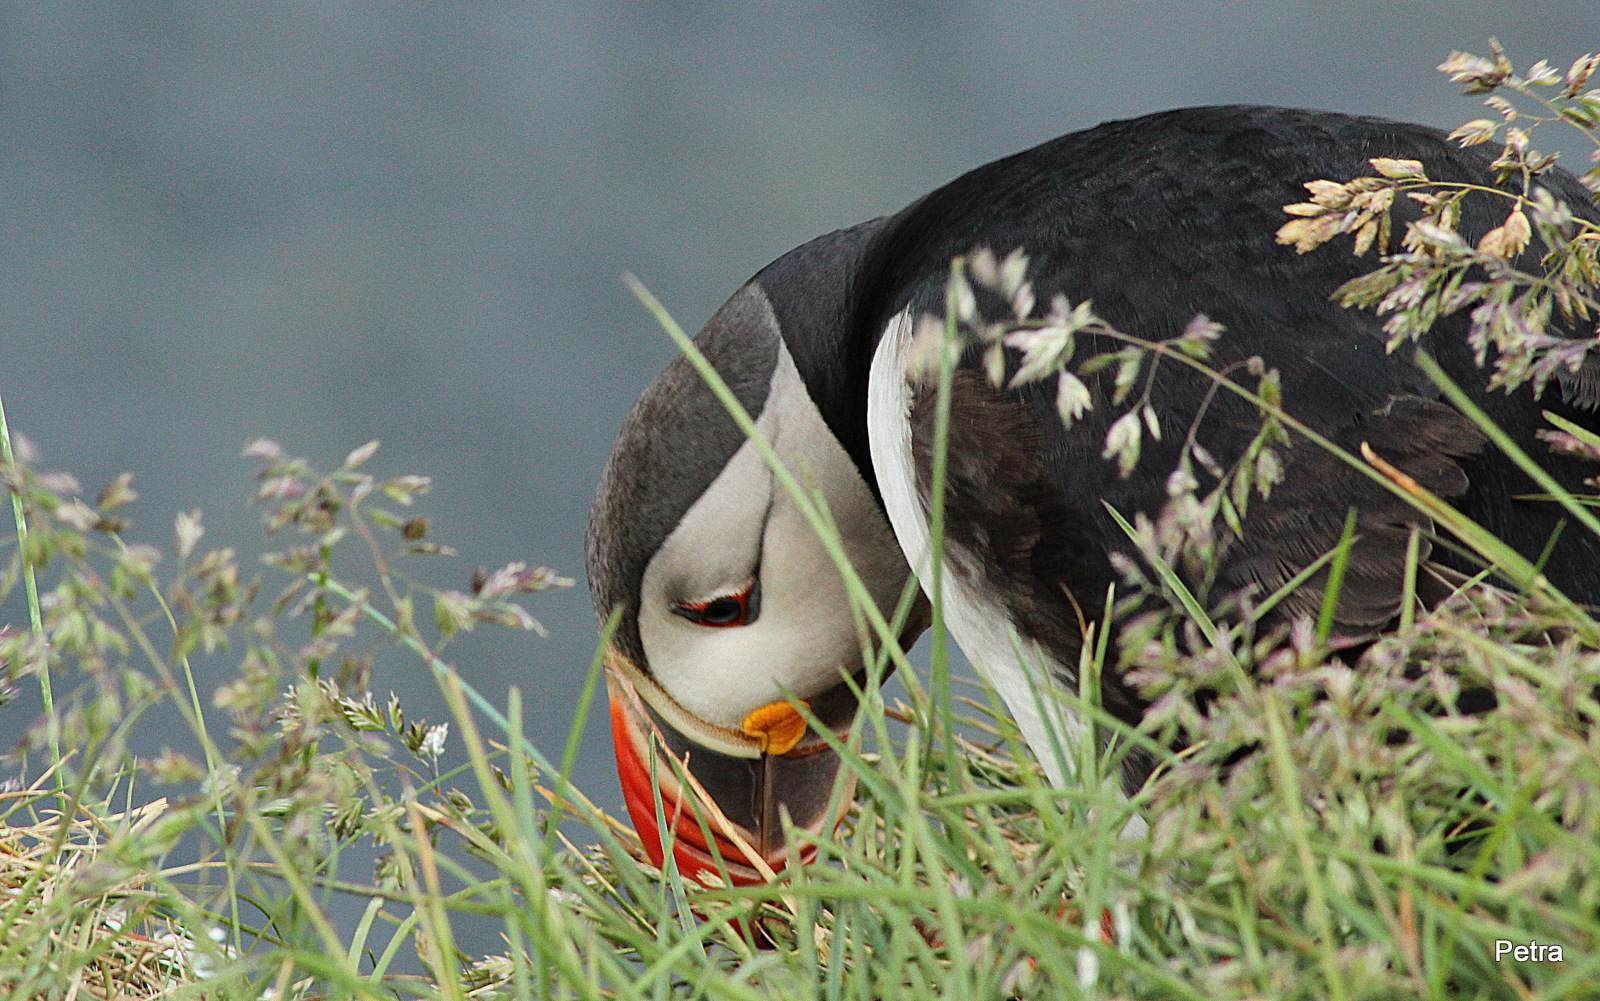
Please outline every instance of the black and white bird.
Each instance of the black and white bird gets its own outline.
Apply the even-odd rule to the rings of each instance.
[[[1116,329],[1151,340],[1174,337],[1200,313],[1223,325],[1211,362],[1219,368],[1255,355],[1280,372],[1288,412],[1353,453],[1361,443],[1533,559],[1545,549],[1561,515],[1463,416],[1446,404],[1406,351],[1387,352],[1379,319],[1329,301],[1337,286],[1374,266],[1340,241],[1300,255],[1273,237],[1309,180],[1363,176],[1374,156],[1422,161],[1433,179],[1491,184],[1493,150],[1460,148],[1433,129],[1369,118],[1251,106],[1177,110],[1080,131],[972,171],[895,214],[817,238],[775,260],[736,292],[694,339],[795,476],[820,488],[855,570],[887,618],[913,573],[927,589],[933,393],[905,369],[917,317],[943,314],[952,258],[986,247],[999,256],[1021,248],[1037,301],[1087,302]],[[598,488],[588,534],[588,583],[601,621],[619,616],[606,653],[614,740],[627,806],[648,850],[662,861],[653,771],[679,865],[688,875],[715,868],[689,800],[697,784],[772,869],[784,865],[780,810],[802,829],[822,830],[839,760],[787,704],[801,698],[824,725],[847,728],[857,706],[844,679],[863,675],[862,645],[839,570],[791,498],[685,358],[678,358],[650,385],[625,421]],[[1051,727],[1074,725],[1069,712],[1054,720],[1016,653],[1071,686],[1081,642],[1079,613],[1098,611],[1115,576],[1110,554],[1134,550],[1104,505],[1131,517],[1160,510],[1179,434],[1169,434],[1127,479],[1102,454],[1111,409],[1106,386],[1090,384],[1099,405],[1064,427],[1050,383],[995,389],[974,359],[955,371],[948,442],[943,607],[952,636],[999,693],[1054,783],[1066,780],[1049,749]],[[1220,548],[1218,586],[1272,591],[1338,542],[1348,509],[1358,510],[1357,530],[1335,618],[1346,636],[1378,631],[1399,612],[1407,536],[1425,517],[1319,448],[1296,442],[1271,497],[1251,503],[1243,534]],[[1457,316],[1439,322],[1423,345],[1513,439],[1537,455],[1541,407],[1594,427],[1584,387],[1489,392]],[[1544,566],[1550,582],[1577,600],[1600,600],[1600,545],[1584,532],[1566,532]],[[1260,425],[1255,409],[1222,393],[1207,406],[1201,441],[1224,465],[1236,458]],[[1176,365],[1163,368],[1153,396],[1161,425],[1182,432],[1198,415],[1210,382]],[[1506,206],[1468,197],[1459,229],[1473,243],[1505,219]],[[1102,705],[1136,723],[1146,703],[1113,672],[1103,679]],[[1540,182],[1588,219],[1595,204],[1570,175],[1554,170]],[[736,880],[757,880],[760,868],[720,830],[712,835]],[[652,739],[685,762],[695,782],[686,790],[650,748]],[[1593,470],[1551,455],[1548,469],[1573,489]],[[928,624],[920,607],[900,639],[907,647]],[[1437,545],[1424,554],[1442,568],[1459,558]],[[1320,607],[1316,577],[1297,607]]]

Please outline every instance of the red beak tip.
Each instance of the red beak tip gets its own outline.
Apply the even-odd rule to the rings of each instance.
[[[692,794],[679,788],[668,772],[658,787],[652,784],[649,768],[642,756],[624,706],[615,697],[610,702],[614,749],[620,782],[628,815],[650,861],[659,868],[665,868],[664,840],[671,851],[681,876],[709,885],[725,885],[724,878],[734,886],[763,885],[769,881],[753,858],[719,831],[714,831],[709,845],[699,820],[680,798]],[[762,856],[768,870],[775,874],[787,867],[788,855],[780,850]],[[816,858],[816,846],[804,845],[799,849],[799,863],[808,864]],[[657,796],[669,829],[665,839],[657,821]],[[760,843],[760,837],[740,830],[753,846]]]

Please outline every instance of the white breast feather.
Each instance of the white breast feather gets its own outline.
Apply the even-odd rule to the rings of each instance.
[[[1082,730],[1080,719],[1060,699],[1055,675],[1059,667],[1034,641],[1019,638],[1004,608],[983,593],[982,582],[968,579],[947,557],[944,561],[943,612],[948,628],[973,666],[997,690],[1054,786],[1065,785]],[[870,453],[884,504],[899,545],[927,593],[932,594],[930,533],[926,513],[916,490],[909,417],[913,394],[905,376],[905,353],[914,335],[915,321],[909,309],[891,319],[874,354],[869,374],[867,417]]]

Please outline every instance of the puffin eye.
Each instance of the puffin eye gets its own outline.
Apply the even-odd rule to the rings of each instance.
[[[746,607],[741,599],[729,596],[717,598],[708,603],[702,611],[701,623],[711,626],[728,626],[736,624],[743,620],[746,614]]]
[[[718,596],[700,603],[672,602],[669,607],[672,612],[694,623],[709,627],[720,628],[746,625],[753,619],[756,612],[754,596],[756,586],[754,581],[740,593]]]

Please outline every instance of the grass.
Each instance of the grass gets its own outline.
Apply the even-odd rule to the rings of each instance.
[[[71,477],[43,473],[0,416],[1,475],[13,500],[15,535],[0,541],[0,596],[22,594],[30,621],[0,629],[0,660],[13,684],[38,686],[47,711],[7,760],[0,795],[0,996],[12,998],[1107,998],[1593,998],[1600,976],[1600,632],[1586,610],[1537,583],[1537,569],[1427,496],[1411,496],[1513,588],[1472,585],[1431,611],[1407,609],[1399,627],[1356,657],[1333,655],[1315,619],[1269,633],[1257,614],[1222,618],[1161,559],[1146,582],[1162,609],[1125,625],[1121,652],[1099,631],[1086,643],[1079,692],[1063,695],[1089,724],[1081,741],[1058,743],[1071,788],[1049,786],[990,689],[951,676],[940,649],[926,688],[907,670],[909,704],[886,707],[870,685],[853,736],[838,747],[860,784],[843,828],[768,887],[707,887],[651,867],[632,834],[569,780],[602,673],[598,658],[560,751],[524,738],[521,693],[474,692],[446,662],[452,638],[475,627],[539,628],[523,597],[569,581],[514,563],[457,591],[423,587],[406,568],[451,556],[418,513],[429,480],[369,474],[375,446],[363,446],[327,473],[265,441],[245,449],[259,464],[255,496],[280,546],[249,571],[233,551],[205,548],[199,513],[179,515],[164,565],[156,548],[124,537],[125,479],[88,501]],[[369,691],[375,666],[414,657],[427,666],[452,711],[448,726],[415,720]],[[1098,708],[1095,679],[1120,657],[1155,703],[1135,730]],[[1255,388],[1218,376],[1219,391],[1244,393],[1264,415],[1253,463],[1296,429],[1265,372]],[[141,759],[127,741],[159,705],[187,722],[185,749]],[[1202,335],[1167,345],[1128,345],[1113,363],[1203,363]],[[1131,798],[1105,780],[1133,748],[1158,760],[1153,778]],[[1262,477],[1255,467],[1237,474],[1217,497],[1216,518],[1237,520]],[[842,561],[825,504],[778,464],[775,468]],[[457,939],[467,917],[502,931],[497,955],[465,956]],[[216,692],[199,692],[190,662],[224,657],[234,670]],[[1496,957],[1496,941],[1562,947],[1560,963]],[[957,332],[953,311],[939,328],[944,388]],[[880,639],[895,635],[897,622],[863,606],[862,618]],[[890,639],[874,653],[874,673],[904,658]],[[1549,486],[1580,519],[1594,503]],[[352,858],[376,852],[377,868],[354,877]],[[1404,494],[1406,486],[1352,455],[1347,457]],[[1349,536],[1324,561],[1342,567]]]
[[[1157,703],[1137,733],[1098,710],[1086,683],[1077,708],[1114,739],[1061,747],[1079,787],[1049,788],[992,694],[975,684],[942,701],[912,683],[911,704],[887,709],[867,691],[857,740],[840,746],[860,780],[857,802],[840,834],[771,887],[708,889],[650,868],[630,834],[567,781],[600,670],[593,667],[574,730],[557,759],[522,739],[519,692],[493,703],[464,685],[441,659],[450,636],[477,623],[531,624],[512,599],[561,581],[518,565],[480,579],[477,592],[428,593],[396,568],[443,552],[404,512],[426,481],[369,478],[362,449],[328,475],[257,442],[266,517],[307,544],[268,555],[268,580],[247,583],[234,556],[199,547],[196,518],[180,529],[178,570],[158,583],[151,550],[121,538],[115,490],[91,508],[65,478],[7,465],[28,533],[9,554],[8,589],[33,570],[47,645],[9,628],[0,655],[24,684],[54,675],[57,710],[16,759],[0,813],[0,990],[10,997],[1080,997],[1583,998],[1600,978],[1600,659],[1582,612],[1570,603],[1471,588],[1370,648],[1354,666],[1329,657],[1310,621],[1286,636],[1256,637],[1249,623],[1205,622],[1199,652],[1178,653],[1179,632],[1150,630],[1133,663]],[[453,710],[448,736],[365,691],[375,636],[383,657],[421,657]],[[200,753],[141,760],[126,750],[128,731],[162,700],[181,708]],[[1163,766],[1132,800],[1095,781],[1134,745],[1157,753]],[[189,681],[186,658],[208,648],[233,651],[238,673],[208,700]],[[505,950],[487,958],[459,954],[454,927],[469,913],[503,927]],[[1562,963],[1495,961],[1498,940],[1562,945]],[[355,881],[338,863],[360,843],[382,853],[376,880]],[[335,574],[344,547],[369,557],[366,581]],[[361,902],[355,924],[334,917],[336,896]],[[424,976],[392,974],[401,953],[418,957]],[[1135,812],[1149,820],[1148,839],[1122,837]],[[1468,693],[1493,693],[1493,710],[1467,713]],[[464,765],[446,769],[445,741],[463,750]],[[1182,754],[1168,749],[1180,726],[1192,739]],[[891,740],[889,717],[910,725]],[[431,597],[431,624],[414,610]]]

